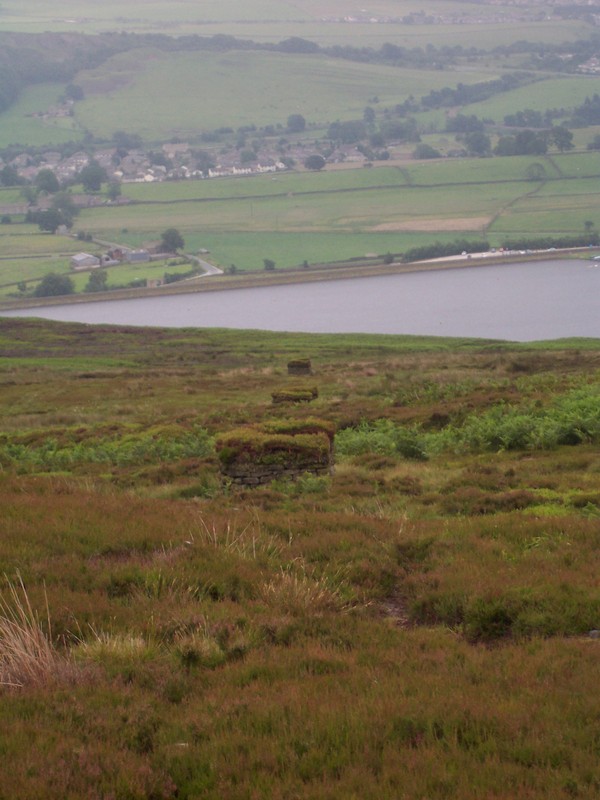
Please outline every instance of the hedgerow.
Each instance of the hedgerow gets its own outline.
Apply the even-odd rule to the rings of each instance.
[[[409,262],[455,255],[459,255],[464,252],[468,253],[487,252],[490,248],[489,242],[485,240],[470,241],[465,239],[460,239],[452,242],[444,243],[439,241],[429,245],[412,248],[404,252],[402,259],[403,262]]]

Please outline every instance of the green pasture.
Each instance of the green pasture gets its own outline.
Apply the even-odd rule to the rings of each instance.
[[[187,206],[194,209],[191,213],[194,219],[198,209],[223,208],[230,203],[244,209],[241,215],[244,220],[257,213],[263,203],[275,201],[279,208],[307,202],[317,209],[323,197],[331,194],[343,217],[348,204],[366,206],[364,199],[381,194],[387,204],[390,193],[409,198],[412,209],[419,190],[430,192],[428,203],[433,211],[444,199],[439,187],[445,187],[455,203],[456,210],[461,210],[456,199],[466,184],[489,185],[515,183],[517,195],[531,189],[526,170],[534,163],[543,163],[548,178],[559,179],[562,175],[595,174],[600,165],[600,153],[582,153],[540,157],[522,156],[486,159],[453,159],[407,163],[404,167],[388,166],[369,169],[331,170],[315,173],[288,173],[197,181],[124,185],[123,194],[140,203],[147,201],[150,205],[113,208],[105,207],[86,210],[85,215],[116,216],[128,223],[136,220],[141,215],[154,215],[158,207],[171,205],[185,215]],[[362,210],[369,213],[370,204]],[[509,195],[514,196],[514,186]]]
[[[577,150],[586,150],[588,145],[593,142],[596,135],[600,134],[600,126],[590,126],[582,129],[572,129],[573,137],[573,143]]]
[[[600,204],[596,177],[575,177],[581,175],[597,176],[600,169],[600,153],[588,152],[535,158],[456,159],[376,168],[257,176],[231,179],[127,185],[124,192],[136,201],[130,205],[82,209],[75,226],[101,239],[136,247],[155,241],[167,227],[176,227],[184,236],[188,253],[207,248],[214,263],[226,269],[234,263],[239,270],[263,269],[263,258],[273,259],[280,268],[342,260],[373,254],[398,253],[417,245],[460,238],[476,239],[486,236],[494,247],[509,235],[535,236],[539,233],[581,233],[587,219],[600,229]],[[13,224],[0,227],[0,284],[38,279],[48,271],[68,271],[68,255],[81,250],[96,252],[98,247],[69,238],[40,233],[35,226]],[[109,283],[126,283],[137,278],[162,276],[164,265],[141,265],[111,269]],[[525,180],[527,169],[534,161],[544,164],[549,179],[544,184]],[[77,285],[88,282],[86,276],[77,276]]]
[[[595,231],[600,230],[600,203],[594,208],[581,209],[567,208],[560,208],[543,210],[518,206],[510,209],[503,213],[494,224],[490,232],[490,236],[497,236],[501,240],[507,237],[533,237],[545,235],[574,235],[583,234],[585,230],[584,224],[586,220],[592,220],[595,224]]]
[[[508,46],[519,40],[552,44],[557,44],[567,41],[575,41],[589,35],[590,28],[578,21],[557,19],[543,22],[491,22],[472,25],[427,25],[385,24],[303,23],[299,25],[276,23],[257,26],[235,25],[209,25],[199,28],[198,33],[209,35],[228,32],[236,37],[259,41],[278,42],[288,37],[293,27],[293,34],[316,42],[324,47],[339,45],[367,46],[377,49],[387,42],[404,47],[426,49],[429,44],[440,48],[448,46],[476,47],[485,50],[491,50],[499,46]]]
[[[537,194],[536,201],[540,202],[542,198],[549,198],[551,201],[568,199],[581,197],[583,203],[594,203],[594,197],[599,196],[598,187],[598,176],[589,177],[571,178],[560,181],[550,181],[541,186]]]
[[[197,230],[227,231],[232,230],[262,231],[293,230],[310,232],[331,230],[350,231],[368,231],[380,226],[424,218],[478,217],[496,212],[498,208],[528,190],[527,184],[498,183],[490,185],[457,185],[443,191],[419,187],[394,187],[352,192],[334,192],[247,200],[215,201],[123,206],[118,208],[95,208],[82,211],[79,224],[103,238],[110,238],[110,234],[123,229],[144,231],[156,239],[156,232],[172,226],[180,228],[185,233]]]
[[[40,19],[49,22],[61,17],[75,22],[79,19],[88,22],[117,20],[129,24],[146,20],[167,20],[225,22],[252,22],[316,20],[360,13],[359,6],[352,10],[344,0],[246,0],[242,6],[235,0],[202,0],[201,6],[194,0],[159,0],[149,3],[144,0],[132,0],[126,5],[130,18],[123,17],[123,4],[113,0],[107,0],[99,6],[94,0],[55,0],[50,10],[45,0],[3,0],[0,15],[4,18]],[[378,0],[368,6],[367,15],[394,18],[423,11],[423,4],[418,0]],[[451,13],[473,14],[472,3],[458,1],[449,3],[445,0],[429,0],[426,11],[430,14],[441,15]],[[510,3],[501,3],[488,6],[483,5],[477,11],[477,17],[483,20],[511,20],[513,11]],[[539,10],[549,13],[553,4],[539,5]]]
[[[263,258],[269,258],[276,262],[276,268],[299,267],[306,261],[311,265],[340,261],[372,255],[383,255],[387,253],[399,253],[411,248],[432,242],[432,233],[404,232],[351,232],[347,233],[331,232],[300,233],[296,232],[241,232],[221,233],[208,232],[199,234],[191,234],[185,238],[193,248],[206,247],[211,251],[209,258],[224,269],[228,269],[233,263],[239,271],[255,271],[264,269]],[[458,235],[476,238],[471,232],[459,233],[440,232],[435,234],[435,240],[452,242]]]
[[[42,256],[31,258],[0,259],[0,296],[7,296],[15,293],[17,284],[21,282],[29,283],[37,281],[49,272],[53,272],[61,274],[70,273],[68,256],[63,257],[56,255],[54,256]]]
[[[190,268],[185,266],[173,267],[166,266],[165,262],[154,262],[152,263],[130,264],[125,263],[118,266],[110,267],[103,269],[107,274],[107,284],[108,288],[114,288],[125,285],[135,280],[142,279],[157,279],[162,278],[165,272],[171,272],[184,271]],[[76,292],[83,292],[88,282],[91,271],[75,273],[70,275],[73,281]]]
[[[67,254],[71,254],[92,248],[90,252],[94,252],[95,244],[82,242],[70,237],[40,232],[37,225],[18,224],[4,225],[0,226],[0,257],[9,257]]]
[[[319,172],[292,172],[203,180],[172,182],[167,181],[148,184],[133,183],[122,185],[123,196],[139,201],[160,202],[214,199],[246,198],[269,195],[292,194],[311,192],[348,191],[360,189],[402,185],[406,183],[405,171],[396,167],[385,167],[366,169],[326,170]]]
[[[0,260],[0,298],[7,298],[17,295],[17,284],[24,281],[29,289],[33,288],[40,279],[50,272],[67,275],[72,279],[76,292],[83,292],[88,282],[91,271],[72,272],[69,265],[69,257],[51,256],[28,259]],[[115,267],[105,268],[108,275],[108,288],[114,288],[125,285],[135,280],[141,279],[162,278],[165,272],[173,272],[184,271],[190,268],[185,266],[173,267],[168,267],[165,262],[132,265],[126,264]]]
[[[551,157],[553,162],[557,167],[560,172],[561,176],[580,178],[578,177],[592,176],[596,178],[600,175],[600,151],[587,151],[585,152],[576,152],[560,154],[553,154]]]
[[[591,96],[598,91],[598,78],[591,76],[571,76],[541,80],[532,85],[523,86],[508,92],[497,94],[487,100],[465,106],[464,113],[474,114],[482,118],[489,118],[501,123],[506,115],[512,114],[526,109],[530,109],[543,112],[548,109],[563,109],[567,112],[575,107],[581,105],[587,96]]]
[[[7,110],[0,114],[0,148],[11,144],[30,145],[34,146],[59,144],[68,141],[80,139],[83,134],[72,117],[60,118],[50,121],[45,121],[31,114],[48,111],[49,107],[57,103],[58,98],[64,89],[64,85],[54,83],[33,85],[23,90],[17,101]]]
[[[68,236],[54,235],[40,232],[35,225],[18,224],[0,225],[0,293],[4,296],[15,291],[16,284],[22,281],[29,282],[37,280],[49,272],[70,273],[70,256],[83,250],[92,253],[99,253],[98,246],[88,242],[82,242]]]
[[[5,0],[0,9],[0,29],[33,32],[71,30],[92,33],[117,29],[132,32],[148,32],[157,31],[175,34],[196,29],[203,22],[227,22],[231,21],[254,22],[273,19],[281,21],[296,19],[302,16],[291,3],[274,0],[252,0],[241,5],[235,0],[203,0],[200,8],[195,0],[175,0],[171,2],[146,2],[142,0],[132,0],[125,5],[115,0],[99,3],[94,0],[55,0],[50,4],[42,0]]]
[[[323,47],[348,45],[378,49],[385,43],[411,48],[419,47],[425,49],[429,44],[438,47],[450,46],[475,47],[490,51],[499,46],[509,46],[519,39],[548,44],[559,44],[565,41],[574,41],[590,35],[589,26],[575,20],[553,20],[524,23],[508,21],[488,22],[475,25],[442,24],[436,25],[403,24],[399,23],[374,24],[366,23],[322,22],[314,20],[280,21],[253,23],[244,22],[190,23],[167,23],[166,32],[173,33],[175,28],[205,36],[230,35],[242,40],[273,43],[278,43],[292,36],[298,36],[315,42]],[[502,56],[502,65],[511,60]],[[473,14],[473,5],[469,9]]]
[[[506,181],[523,181],[527,179],[527,170],[534,163],[543,163],[547,177],[559,177],[559,172],[551,160],[541,156],[516,156],[514,157],[467,159],[454,159],[425,161],[409,165],[406,169],[411,183],[421,186],[431,186],[447,184],[476,183],[490,183]]]
[[[320,56],[238,51],[226,53],[176,53],[132,51],[115,57],[96,69],[79,73],[76,80],[86,92],[86,99],[76,105],[75,113],[78,123],[98,136],[110,136],[117,128],[136,133],[151,141],[166,140],[176,135],[182,138],[195,136],[201,131],[226,126],[284,124],[291,113],[301,112],[308,122],[327,123],[337,119],[361,118],[365,107],[375,94],[383,105],[401,102],[412,94],[418,96],[457,82],[470,83],[495,77],[495,72],[460,70],[449,73],[444,71],[404,69],[325,58]]]
[[[459,237],[478,238],[489,230],[492,245],[500,244],[501,237],[517,229],[533,237],[541,229],[579,233],[595,205],[596,179],[560,180],[561,173],[583,169],[595,171],[597,155],[587,153],[543,158],[520,157],[497,159],[471,159],[415,164],[399,169],[393,167],[312,174],[284,174],[275,181],[267,177],[131,186],[125,191],[137,197],[137,204],[118,208],[102,207],[83,210],[78,225],[102,238],[136,247],[156,238],[166,227],[176,227],[183,233],[188,251],[207,248],[216,263],[226,268],[233,263],[240,269],[262,269],[262,258],[271,258],[281,266],[333,261],[374,253],[396,252],[437,239],[448,241]],[[537,160],[544,164],[551,179],[544,185],[525,180],[527,168]],[[200,193],[210,196],[201,200]]]
[[[0,206],[15,204],[20,204],[24,202],[19,188],[10,187],[4,188],[3,186],[0,190]]]
[[[126,7],[114,0],[98,3],[91,0],[59,0],[50,4],[41,0],[5,0],[0,9],[0,30],[16,30],[31,33],[47,31],[73,31],[95,33],[111,30],[145,33],[159,32],[174,35],[193,33],[208,36],[223,34],[258,41],[278,42],[294,35],[313,40],[324,46],[337,44],[376,47],[387,42],[409,47],[457,45],[487,49],[521,40],[552,43],[574,40],[588,34],[590,29],[579,21],[553,18],[551,6],[539,8],[550,18],[537,22],[514,21],[514,11],[509,5],[477,6],[476,13],[481,22],[476,25],[445,24],[351,23],[336,21],[350,14],[360,13],[360,8],[353,9],[341,0],[291,2],[291,0],[248,0],[241,5],[235,0],[203,0],[200,8],[194,0],[175,0],[171,2],[129,2]],[[368,6],[368,15],[396,20],[405,15],[423,10],[423,5],[415,0],[382,0]],[[434,14],[462,13],[474,16],[473,4],[436,1],[427,3],[427,13]]]
[[[574,181],[549,182],[532,196],[522,198],[504,210],[494,222],[492,229],[495,234],[524,234],[528,235],[545,234],[578,234],[585,231],[585,221],[592,221],[596,233],[600,228],[600,196],[597,190],[597,179],[583,179]]]

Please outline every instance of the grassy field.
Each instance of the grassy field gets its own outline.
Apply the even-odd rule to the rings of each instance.
[[[108,289],[115,289],[137,280],[161,280],[166,272],[173,272],[190,269],[190,266],[186,267],[169,267],[165,261],[159,261],[151,264],[145,263],[132,265],[125,263],[118,266],[106,268]],[[87,271],[71,275],[75,288],[75,292],[83,292],[87,284],[91,273]]]
[[[171,183],[167,182],[151,184],[129,184],[122,188],[126,197],[140,201],[165,202],[169,201],[241,198],[253,198],[263,196],[350,190],[391,186],[401,186],[407,184],[408,178],[405,170],[393,166],[374,169],[359,169],[312,172],[268,174],[237,178],[225,178],[217,180],[203,180]]]
[[[409,179],[413,185],[434,187],[438,185],[477,183],[484,183],[488,184],[505,181],[524,181],[527,177],[527,171],[531,164],[538,162],[544,165],[547,177],[552,178],[559,177],[558,167],[551,160],[542,156],[518,156],[489,159],[454,159],[426,161],[407,166],[407,172]],[[595,160],[589,162],[589,169],[595,169]]]
[[[406,337],[319,336],[203,330],[164,330],[0,320],[0,500],[4,527],[0,545],[0,776],[3,793],[15,799],[114,796],[118,798],[280,798],[394,800],[401,795],[434,799],[596,798],[600,784],[597,760],[597,640],[588,636],[600,618],[598,577],[600,341],[595,340],[517,345],[495,342]],[[214,440],[242,424],[299,425],[317,417],[337,427],[335,473],[238,489],[222,480]],[[310,405],[272,405],[271,393],[297,385],[285,365],[310,356],[319,397]]]
[[[95,70],[78,74],[77,81],[86,92],[86,99],[76,105],[76,119],[83,126],[101,136],[109,136],[117,129],[124,127],[148,140],[164,140],[174,135],[187,137],[223,126],[285,124],[289,114],[301,112],[309,123],[326,124],[337,119],[360,119],[370,98],[377,95],[384,106],[404,101],[411,94],[420,95],[453,83],[470,83],[495,77],[497,72],[458,70],[450,74],[433,70],[413,70],[327,59],[321,56],[296,56],[273,53],[239,51],[224,53],[174,53],[133,51],[112,59]]]
[[[545,43],[550,45],[576,41],[589,35],[590,27],[576,20],[552,20],[545,22],[526,23],[506,21],[473,25],[455,25],[383,24],[330,22],[272,23],[251,24],[243,23],[223,23],[199,24],[194,31],[207,37],[218,33],[233,35],[240,39],[276,43],[294,35],[314,41],[324,47],[335,45],[379,48],[388,42],[407,48],[419,47],[425,49],[429,44],[436,47],[455,46],[466,48],[474,46],[484,49],[492,49],[500,45],[509,46],[520,40]],[[514,66],[514,58],[502,57],[497,65]],[[474,12],[472,5],[468,11]]]
[[[88,242],[81,242],[71,237],[50,235],[39,231],[37,226],[18,223],[0,226],[0,295],[5,296],[15,292],[17,284],[24,281],[31,286],[39,279],[49,272],[68,273],[70,257],[82,250],[93,253],[99,252],[98,246]],[[6,201],[5,193],[0,193],[0,202]]]
[[[600,152],[596,151],[591,151],[583,153],[573,153],[565,154],[559,158],[553,157],[554,166],[560,171],[560,175],[572,178],[582,178],[588,176],[597,176],[600,172]]]
[[[597,179],[582,179],[566,182],[561,191],[554,183],[548,183],[533,195],[516,202],[503,211],[492,227],[496,233],[501,231],[507,233],[519,232],[527,234],[535,227],[540,233],[557,234],[586,230],[585,221],[592,221],[594,231],[600,222],[600,208],[597,191]]]
[[[454,185],[452,191],[439,192],[434,205],[432,202],[433,190],[420,187],[387,188],[339,193],[334,191],[308,195],[295,195],[291,197],[258,198],[247,201],[212,201],[145,205],[139,204],[116,208],[85,210],[80,217],[81,224],[108,237],[121,226],[131,231],[137,229],[149,233],[158,229],[175,225],[187,232],[206,230],[221,232],[230,230],[247,231],[363,231],[382,230],[381,225],[402,224],[411,220],[432,219],[477,219],[492,213],[498,206],[524,193],[529,187],[508,182],[495,185]]]
[[[70,237],[62,237],[40,232],[37,226],[22,223],[0,227],[0,257],[5,258],[9,256],[19,256],[27,257],[42,254],[51,254],[76,253],[82,249],[82,243]]]
[[[414,187],[388,188],[342,192],[326,191],[313,194],[247,200],[193,202],[127,206],[119,209],[96,209],[82,212],[78,224],[101,238],[137,246],[156,238],[158,232],[174,225],[182,232],[190,249],[208,248],[215,263],[226,267],[233,263],[244,270],[262,268],[263,257],[274,258],[282,268],[308,262],[335,260],[375,253],[398,252],[437,237],[448,241],[465,232],[477,238],[497,211],[531,189],[527,183],[501,183],[493,186],[453,186],[444,191]]]
[[[23,203],[23,200],[20,189],[15,187],[2,187],[0,190],[0,206]]]
[[[312,0],[276,2],[272,0],[252,0],[241,7],[235,0],[204,0],[200,8],[190,0],[176,0],[172,3],[138,1],[129,4],[125,13],[122,5],[111,0],[100,6],[90,0],[61,0],[52,4],[51,10],[42,0],[5,0],[0,10],[0,29],[33,32],[72,30],[93,33],[116,29],[140,33],[157,32],[173,34],[194,33],[210,36],[219,33],[261,41],[280,41],[293,35],[311,39],[325,45],[346,44],[377,47],[387,41],[409,47],[446,44],[468,46],[490,47],[523,39],[553,43],[573,40],[585,35],[589,30],[582,22],[552,18],[552,7],[540,8],[548,14],[545,20],[533,22],[515,21],[513,8],[509,5],[478,6],[477,13],[476,35],[472,25],[448,24],[379,24],[335,21],[353,14],[360,15],[360,8],[352,9],[340,0],[317,3]],[[414,0],[382,0],[368,7],[367,16],[395,20],[409,14],[422,12],[423,6]],[[474,16],[473,4],[435,0],[427,4],[427,13],[446,16],[450,13]]]
[[[173,224],[181,229],[190,248],[209,248],[216,263],[226,267],[233,263],[239,268],[261,269],[264,257],[273,258],[281,267],[310,262],[335,260],[372,253],[398,252],[436,238],[446,241],[464,235],[474,238],[487,232],[494,247],[500,244],[502,236],[512,230],[512,219],[531,236],[562,219],[559,229],[580,233],[587,218],[595,221],[598,213],[594,177],[580,181],[561,179],[580,174],[597,175],[600,168],[597,153],[583,153],[543,158],[465,159],[431,163],[409,164],[401,169],[385,167],[370,170],[292,175],[247,179],[131,187],[132,196],[142,203],[122,209],[93,209],[82,214],[81,224],[107,238],[121,238],[135,246],[154,236],[156,231]],[[535,161],[543,163],[549,180],[545,187],[525,180],[528,168]],[[552,197],[552,219],[540,198],[547,194]],[[147,190],[151,205],[142,204]],[[181,202],[177,202],[178,185],[182,187]],[[168,202],[160,203],[162,192]]]
[[[83,134],[72,118],[60,118],[53,121],[44,121],[33,114],[46,112],[58,99],[65,87],[61,84],[42,84],[29,87],[24,90],[18,100],[7,110],[0,115],[0,147],[5,147],[12,144],[18,144],[26,146],[51,145],[80,139]]]
[[[362,257],[375,254],[380,255],[422,245],[431,242],[431,235],[420,233],[339,233],[325,232],[297,233],[281,232],[245,233],[239,232],[223,234],[208,232],[192,234],[188,237],[192,246],[207,247],[211,252],[210,258],[226,269],[233,263],[240,270],[254,271],[263,269],[263,258],[270,258],[275,261],[278,268],[295,267],[301,265],[306,260],[312,265]],[[441,233],[436,239],[451,241],[455,238],[455,234]]]
[[[381,109],[446,86],[490,80],[509,69],[519,68],[521,55],[506,56],[491,52],[496,46],[522,40],[556,43],[589,37],[589,27],[581,22],[553,19],[551,6],[544,21],[514,19],[524,11],[513,6],[432,3],[427,12],[443,15],[436,24],[400,23],[398,18],[419,11],[413,2],[380,3],[365,14],[387,22],[341,22],[350,13],[344,4],[333,2],[325,6],[256,0],[240,10],[232,3],[203,3],[200,11],[194,3],[181,1],[169,6],[160,2],[134,4],[125,17],[112,1],[98,9],[88,4],[54,3],[51,13],[36,0],[17,5],[11,0],[0,7],[0,29],[25,31],[68,30],[95,33],[110,30],[158,32],[176,35],[192,31],[211,36],[219,34],[272,42],[297,36],[326,45],[359,45],[377,48],[389,41],[407,48],[470,46],[491,50],[489,55],[453,68],[418,70],[312,56],[264,52],[231,51],[224,53],[170,53],[158,50],[137,50],[115,56],[94,69],[83,71],[73,79],[84,88],[87,97],[75,105],[75,116],[43,121],[30,114],[46,110],[65,87],[36,85],[23,91],[18,102],[0,116],[0,144],[50,145],[83,138],[86,132],[109,138],[117,129],[139,134],[149,143],[197,137],[203,131],[228,126],[284,124],[291,113],[301,113],[309,122],[325,128],[331,121],[361,118],[365,106],[377,95]],[[507,113],[524,108],[572,107],[593,90],[593,78],[578,77],[541,80],[531,98],[527,88],[507,93],[464,109],[499,121]],[[445,122],[443,112],[433,111],[421,119],[442,129]]]
[[[449,243],[459,237],[475,240],[486,236],[491,246],[499,247],[505,238],[515,235],[534,237],[541,233],[583,234],[588,220],[596,231],[600,226],[597,179],[600,169],[600,154],[592,152],[536,157],[443,160],[377,168],[196,181],[124,185],[124,195],[136,202],[120,207],[101,206],[83,210],[76,220],[75,229],[92,233],[98,239],[138,247],[157,240],[167,227],[176,227],[184,237],[188,253],[208,248],[212,262],[227,270],[233,263],[239,271],[262,270],[265,257],[274,260],[278,268],[329,262],[404,251],[437,240]],[[13,292],[18,281],[35,281],[51,270],[68,272],[68,256],[83,249],[95,252],[100,248],[68,237],[40,234],[35,227],[16,223],[0,226],[0,282],[4,296]],[[142,277],[161,277],[163,267],[141,265],[127,281]],[[542,163],[546,172],[546,182],[533,182],[525,178],[532,163]],[[122,266],[109,272],[109,283],[126,283]],[[19,199],[15,191],[5,191],[0,198],[7,202]],[[87,281],[87,276],[80,276],[77,285]]]
[[[537,82],[532,86],[520,87],[509,92],[503,93],[481,102],[468,105],[464,107],[463,113],[474,114],[483,119],[491,119],[501,124],[505,116],[521,110],[530,109],[543,112],[549,109],[565,109],[564,119],[569,120],[569,110],[582,104],[586,97],[591,96],[597,91],[597,82],[593,76],[569,76],[571,77],[549,78]],[[558,120],[553,124],[558,124]]]
[[[89,0],[61,0],[50,7],[41,0],[26,0],[22,2],[9,1],[2,4],[0,15],[0,28],[30,32],[73,30],[88,33],[95,33],[116,29],[134,32],[159,32],[177,33],[193,31],[204,22],[226,22],[239,21],[252,22],[275,19],[283,22],[299,16],[290,4],[277,2],[273,0],[253,0],[242,8],[233,0],[203,0],[201,10],[193,0],[176,0],[172,3],[160,2],[147,3],[143,0],[129,3],[125,14],[122,4],[111,0],[100,5]]]

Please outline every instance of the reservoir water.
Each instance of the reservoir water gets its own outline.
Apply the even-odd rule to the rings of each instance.
[[[5,316],[32,316],[56,320],[141,326],[206,327],[333,333],[353,332],[474,337],[528,341],[575,337],[600,337],[600,262],[581,260],[548,261],[482,266],[367,278],[323,281],[291,285],[149,297],[127,300],[60,305],[0,313]]]

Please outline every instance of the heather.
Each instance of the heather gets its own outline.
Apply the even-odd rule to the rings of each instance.
[[[79,325],[8,319],[0,321],[0,797],[23,798],[433,798],[597,798],[599,788],[596,686],[600,597],[597,578],[600,537],[600,342],[586,340],[533,344],[403,337],[327,336]],[[222,470],[227,463],[260,461],[308,468],[292,480],[284,475],[259,486],[234,485]],[[305,383],[287,373],[287,364],[310,357],[313,373]],[[305,455],[328,456],[333,441],[334,470],[316,473]]]

